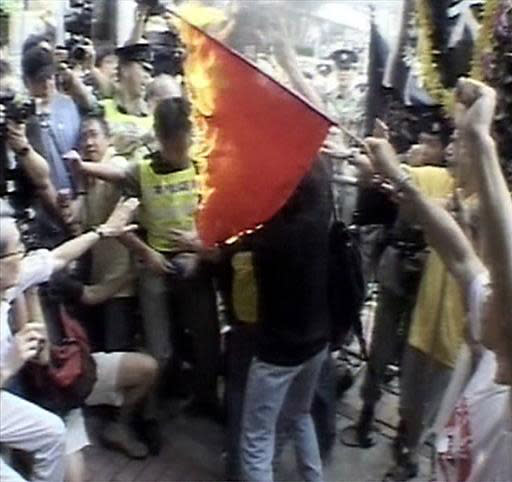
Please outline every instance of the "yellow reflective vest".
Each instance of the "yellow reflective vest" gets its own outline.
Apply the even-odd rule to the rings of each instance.
[[[154,249],[161,252],[169,252],[176,251],[177,246],[170,238],[170,230],[175,229],[185,231],[195,230],[195,220],[199,202],[199,192],[196,180],[196,173],[193,166],[188,168],[167,174],[158,174],[153,171],[151,159],[142,159],[139,164],[139,176],[141,192],[141,204],[140,221],[147,231],[147,242]]]

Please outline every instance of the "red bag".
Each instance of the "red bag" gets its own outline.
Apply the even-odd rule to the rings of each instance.
[[[26,380],[30,398],[43,407],[56,413],[65,413],[74,408],[80,407],[91,392],[97,379],[96,364],[91,355],[88,338],[80,323],[71,317],[62,304],[59,311],[63,336],[59,344],[52,345],[50,349],[50,363],[46,367],[32,363],[26,365]]]

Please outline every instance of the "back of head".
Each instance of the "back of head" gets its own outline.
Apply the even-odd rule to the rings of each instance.
[[[151,99],[157,99],[158,101],[162,100],[166,98],[172,98],[181,97],[181,89],[178,83],[171,75],[165,74],[159,74],[148,86],[146,95],[148,101]]]
[[[55,71],[53,53],[45,48],[43,47],[37,46],[28,50],[23,54],[22,61],[22,71],[25,79],[35,79],[42,76],[51,76]]]
[[[191,129],[190,110],[190,106],[188,102],[182,98],[167,98],[159,102],[154,113],[154,122],[156,134],[160,137],[173,137],[177,134],[187,133]]]

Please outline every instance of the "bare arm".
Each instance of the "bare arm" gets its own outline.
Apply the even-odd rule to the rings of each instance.
[[[138,205],[138,201],[134,197],[125,201],[120,201],[106,222],[95,230],[81,235],[65,243],[52,250],[52,254],[55,260],[54,271],[58,271],[64,268],[69,262],[80,257],[86,252],[102,237],[116,237],[134,228],[134,225],[127,225],[131,220]]]
[[[123,276],[110,281],[107,283],[92,285],[85,285],[81,299],[81,302],[88,305],[96,305],[104,302],[110,299],[129,284],[135,277],[133,273],[127,273]]]
[[[72,171],[76,173],[77,176],[88,176],[100,179],[109,182],[119,184],[123,183],[126,179],[126,171],[121,167],[110,164],[83,161],[80,156],[76,151],[70,151],[63,156],[66,161],[71,164]]]
[[[462,114],[461,131],[468,146],[478,183],[480,199],[481,221],[483,228],[482,238],[484,243],[486,256],[493,283],[493,290],[504,318],[509,318],[512,311],[512,199],[499,164],[495,143],[490,134],[491,127],[495,109],[496,97],[494,90],[484,84],[468,79],[461,79],[457,87],[457,93],[458,99],[468,110]]]
[[[7,139],[10,147],[14,152],[18,154],[18,159],[24,171],[34,186],[38,195],[51,213],[58,216],[60,215],[57,200],[57,193],[50,179],[50,170],[46,160],[32,148],[26,136],[25,125],[16,123],[12,121],[8,121],[7,126]]]
[[[485,270],[470,242],[457,223],[444,208],[429,199],[418,190],[416,186],[407,180],[397,161],[396,154],[391,146],[386,140],[370,138],[367,143],[374,167],[380,172],[385,175],[396,185],[400,187],[400,194],[398,198],[401,205],[407,205],[415,211],[415,217],[424,230],[430,245],[436,250],[449,270],[462,286],[464,292],[477,275]]]

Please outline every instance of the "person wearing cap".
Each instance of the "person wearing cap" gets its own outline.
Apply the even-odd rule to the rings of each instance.
[[[153,56],[151,46],[145,42],[121,47],[115,51],[119,59],[119,85],[114,99],[104,101],[105,115],[108,122],[114,126],[121,124],[131,123],[135,124],[142,129],[149,130],[152,124],[152,119],[149,114],[145,98],[146,88],[151,78]]]
[[[140,138],[152,129],[152,119],[149,112],[146,100],[146,89],[151,79],[153,56],[151,46],[145,42],[121,47],[115,51],[119,59],[118,74],[118,87],[113,98],[102,101],[106,119],[111,127],[114,146],[118,152],[130,158],[135,157],[135,153],[141,146]]]

